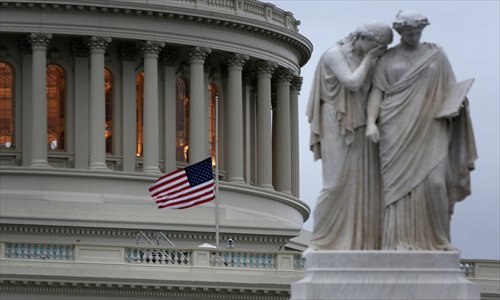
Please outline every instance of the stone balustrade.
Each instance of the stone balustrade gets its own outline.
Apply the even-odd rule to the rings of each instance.
[[[142,264],[184,265],[191,265],[191,260],[192,250],[171,249],[157,248],[143,248],[136,247],[132,248],[127,248],[125,252],[126,254],[125,261],[129,263]]]
[[[155,276],[154,273],[164,268],[170,268],[180,274],[194,270],[214,272],[220,274],[231,270],[243,278],[257,274],[264,276],[270,272],[279,272],[284,276],[291,276],[297,280],[303,275],[304,263],[301,253],[293,251],[263,251],[244,249],[181,248],[166,247],[151,245],[115,246],[90,245],[86,244],[25,242],[5,241],[0,243],[0,262],[5,272],[26,266],[28,262],[44,268],[54,269],[67,268],[73,265],[100,266],[113,267],[105,272],[123,272],[124,268],[128,270],[134,265],[140,267],[137,272],[147,272],[140,276]],[[496,297],[500,294],[499,279],[500,262],[496,260],[479,260],[461,259],[460,267],[469,279],[480,285],[482,296]]]
[[[277,266],[277,253],[254,252],[246,251],[225,251],[217,250],[211,252],[211,261],[213,266],[218,267],[236,268],[259,269],[275,269]]]
[[[4,252],[1,256],[10,259],[27,259],[50,260],[59,260],[63,261],[74,260],[74,245],[60,244],[49,244],[27,243],[5,243]]]
[[[7,242],[0,244],[0,257],[9,260],[38,260],[81,261],[92,262],[94,257],[96,262],[102,261],[111,262],[121,262],[125,264],[155,265],[174,266],[197,266],[217,268],[234,268],[264,270],[278,270],[303,271],[303,261],[300,253],[288,251],[273,251],[267,252],[251,250],[219,249],[192,248],[187,249],[147,246],[121,247],[117,246],[99,246],[76,244],[47,244],[39,243]]]
[[[304,270],[304,260],[300,253],[288,251],[263,251],[231,249],[179,248],[172,248],[157,246],[142,246],[126,247],[81,245],[67,244],[10,242],[0,243],[0,258],[22,260],[28,260],[91,261],[92,255],[102,258],[103,251],[124,256],[110,258],[113,262],[121,261],[127,264],[178,266],[207,266],[215,268],[233,268],[269,270],[283,269],[299,271]],[[478,269],[492,268],[498,271],[500,267],[498,261],[486,262],[475,260],[461,259],[459,268],[471,279],[484,276],[479,273]],[[82,255],[84,249],[86,254]]]

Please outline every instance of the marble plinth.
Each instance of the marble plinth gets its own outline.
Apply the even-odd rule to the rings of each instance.
[[[419,251],[309,251],[304,252],[305,262],[305,276],[302,280],[292,284],[291,293],[291,300],[315,299],[340,299],[344,300],[353,299],[387,299],[426,299],[430,300],[455,299],[480,300],[479,287],[467,279],[463,271],[459,269],[459,252]]]

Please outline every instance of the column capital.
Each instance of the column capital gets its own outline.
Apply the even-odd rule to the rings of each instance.
[[[295,74],[294,73],[291,69],[285,68],[279,67],[281,68],[278,68],[274,74],[274,75],[279,82],[282,82],[290,84]]]
[[[143,41],[140,45],[141,51],[145,57],[146,56],[149,55],[158,56],[165,44],[164,42],[156,41]]]
[[[99,51],[99,50],[104,52],[111,42],[111,38],[107,37],[97,36],[88,36],[86,40],[87,45],[92,53],[93,50],[94,51]]]
[[[137,47],[135,43],[121,43],[118,48],[119,55],[121,60],[124,61],[135,61],[136,56],[138,52],[138,51]]]
[[[36,47],[46,48],[50,45],[50,41],[52,37],[52,34],[44,33],[30,33],[28,37],[28,41],[32,49]]]
[[[260,60],[255,63],[255,68],[257,71],[259,75],[264,74],[270,75],[275,71],[278,66],[276,63],[269,61]]]
[[[242,68],[249,59],[249,56],[247,55],[242,54],[238,53],[227,53],[225,57],[225,61],[229,67],[237,67]]]
[[[188,50],[187,54],[189,58],[190,61],[197,61],[195,60],[203,61],[204,63],[205,60],[211,52],[211,48],[207,48],[195,46],[196,47],[189,47]]]
[[[291,86],[298,91],[300,91],[303,83],[303,77],[299,76],[293,76],[291,83]]]

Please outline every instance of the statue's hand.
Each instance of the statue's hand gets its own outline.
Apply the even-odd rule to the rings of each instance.
[[[379,131],[377,125],[376,125],[373,123],[368,123],[367,125],[366,136],[372,141],[376,143],[379,141]]]
[[[377,58],[379,57],[385,53],[387,49],[387,46],[385,45],[381,45],[379,46],[374,48],[370,50],[366,55],[372,58]]]

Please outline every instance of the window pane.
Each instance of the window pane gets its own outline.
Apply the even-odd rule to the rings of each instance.
[[[49,64],[47,67],[47,86],[46,88],[48,113],[47,111],[48,149],[54,151],[61,151],[65,149],[65,85],[64,72],[63,68],[55,64]]]
[[[0,61],[0,150],[7,149],[14,149],[15,145],[14,140],[14,98],[13,100],[14,92],[14,69],[10,64]]]
[[[182,79],[178,79],[176,82],[176,157],[177,161],[181,161],[188,162],[189,160],[188,154],[189,144],[189,100],[188,96],[186,92],[186,82]]]
[[[105,84],[105,133],[106,153],[111,154],[113,153],[113,77],[111,72],[107,68],[104,70]]]
[[[143,152],[143,112],[144,90],[144,72],[140,72],[136,77],[136,118],[137,122],[136,126],[137,134],[137,139],[136,156],[142,156]]]

